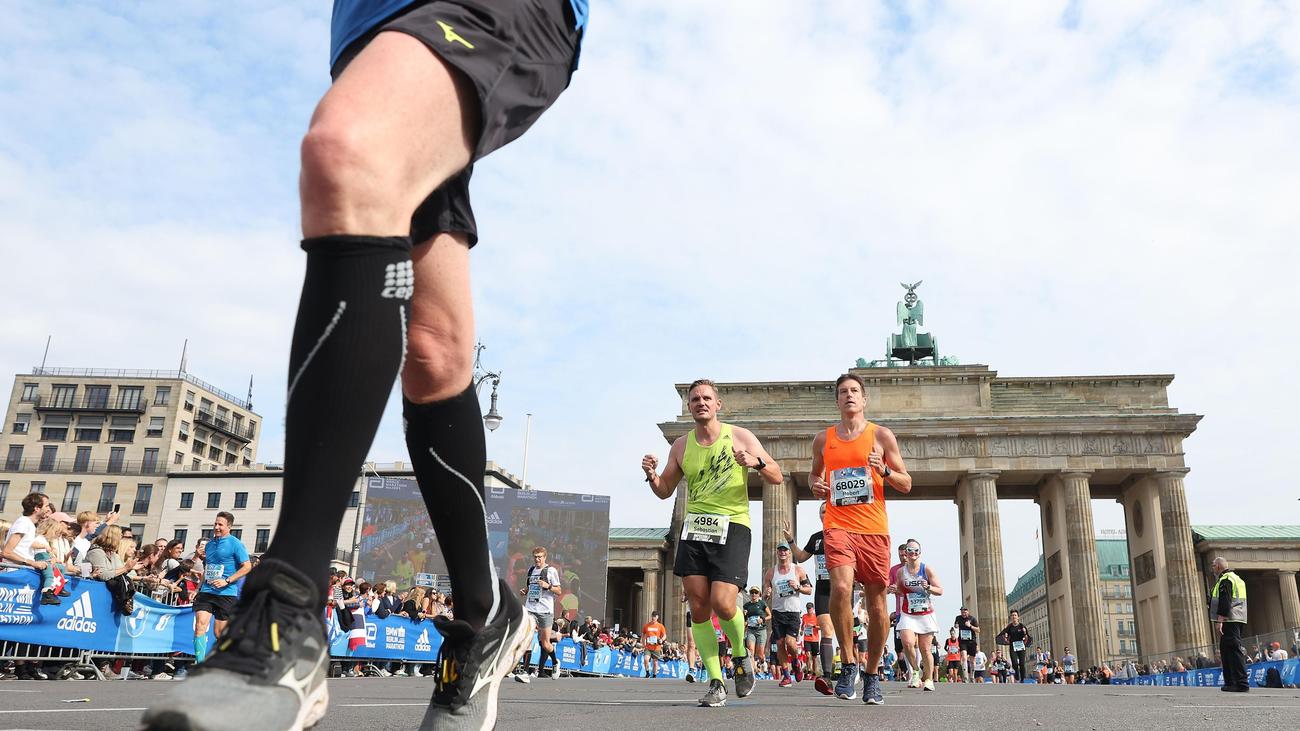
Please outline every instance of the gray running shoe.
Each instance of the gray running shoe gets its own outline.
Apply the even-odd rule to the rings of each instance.
[[[881,688],[880,677],[876,674],[864,674],[863,699],[864,703],[870,705],[884,705],[884,698]]]
[[[749,655],[742,658],[733,658],[732,662],[736,696],[741,699],[751,695],[755,686],[755,680],[753,662]]]
[[[688,670],[685,677],[685,681],[688,683],[694,683],[697,681],[692,670]]]
[[[464,620],[452,620],[442,616],[434,618],[434,625],[443,637],[443,643],[439,651],[433,698],[419,728],[423,731],[487,731],[495,727],[500,683],[516,665],[531,643],[535,630],[534,619],[526,613],[507,585],[503,581],[500,585],[500,597],[505,605],[494,621],[476,633]]]
[[[835,696],[841,699],[848,700],[856,699],[856,686],[858,674],[858,669],[856,663],[847,663],[842,665],[840,675],[835,685]]]
[[[704,696],[700,699],[699,705],[703,707],[720,707],[725,705],[727,697],[727,693],[723,681],[719,679],[711,679],[709,685],[708,690]]]
[[[314,582],[292,566],[275,559],[265,559],[248,576],[242,596],[224,636],[204,662],[196,666],[185,681],[176,684],[142,716],[142,728],[146,731],[246,731],[253,729],[272,731],[297,731],[314,725],[325,715],[328,704],[326,681],[329,657],[324,625],[320,616],[318,590]]]

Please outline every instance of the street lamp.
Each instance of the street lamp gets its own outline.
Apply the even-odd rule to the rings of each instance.
[[[490,407],[488,413],[482,417],[488,431],[495,431],[504,419],[497,410],[498,388],[500,381],[500,372],[488,371],[481,366],[481,351],[487,347],[480,342],[475,346],[474,381],[476,396],[481,390],[482,383],[490,379],[492,383],[492,391],[490,397]]]

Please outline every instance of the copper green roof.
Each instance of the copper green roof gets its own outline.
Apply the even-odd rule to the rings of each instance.
[[[1095,541],[1099,575],[1101,581],[1128,580],[1129,560],[1127,541],[1120,539],[1098,539]],[[1044,560],[1041,554],[1037,564],[1019,578],[1011,591],[1007,595],[1008,608],[1016,606],[1034,589],[1045,582]]]
[[[1012,590],[1007,596],[1008,609],[1013,608],[1036,586],[1044,584],[1044,563],[1043,558],[1040,554],[1036,565],[1018,579]]]
[[[658,528],[634,528],[612,527],[609,530],[609,539],[634,540],[662,540],[666,538],[670,529],[666,527]]]
[[[1300,541],[1300,526],[1292,525],[1206,525],[1204,526],[1192,526],[1192,530],[1194,541]]]

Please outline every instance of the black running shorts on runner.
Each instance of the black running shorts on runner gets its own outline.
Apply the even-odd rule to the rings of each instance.
[[[231,595],[219,595],[200,591],[195,597],[192,607],[195,612],[204,611],[211,613],[214,619],[222,621],[229,620],[238,601],[238,597]]]
[[[799,638],[801,634],[801,614],[797,612],[784,612],[772,611],[772,631],[774,640],[779,640],[788,637]]]
[[[963,641],[959,643],[959,650],[966,652],[968,656],[973,657],[977,651],[977,643],[974,641]]]
[[[439,232],[465,232],[472,247],[479,238],[467,188],[474,162],[522,135],[560,95],[568,85],[575,63],[580,36],[569,0],[513,0],[506,2],[487,0],[426,0],[409,5],[348,46],[330,71],[336,80],[353,58],[380,32],[395,31],[411,35],[424,43],[447,64],[459,71],[475,90],[479,104],[480,129],[470,165],[430,194],[415,212],[411,222],[411,238],[417,244],[425,243]]]
[[[751,533],[749,527],[734,522],[729,524],[726,543],[718,544],[696,541],[679,540],[674,566],[674,574],[679,577],[692,576],[705,576],[711,581],[718,581],[733,584],[739,588],[744,587],[747,581],[747,573],[751,541]]]
[[[803,642],[804,650],[811,656],[819,656],[819,642],[815,642],[806,640]]]
[[[817,580],[814,589],[814,610],[817,615],[830,614],[830,584],[829,580]]]

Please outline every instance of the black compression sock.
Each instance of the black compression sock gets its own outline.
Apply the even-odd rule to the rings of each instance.
[[[409,303],[413,288],[409,238],[336,235],[303,240],[302,246],[309,254],[291,349],[285,423],[285,465],[282,508],[268,556],[283,560],[317,581],[323,593],[327,586],[326,570],[335,548],[337,531],[404,356]]]
[[[833,657],[833,644],[831,639],[826,637],[822,637],[819,643],[819,650],[823,675],[828,677],[832,675],[834,658]]]
[[[503,596],[489,550],[485,508],[483,499],[486,456],[482,417],[476,392],[471,384],[460,394],[447,400],[426,404],[416,404],[404,398],[404,412],[407,445],[417,479],[448,569],[457,620],[465,620],[477,631],[512,597]]]

